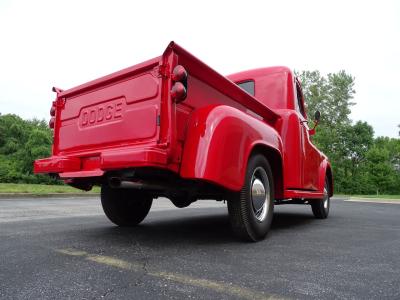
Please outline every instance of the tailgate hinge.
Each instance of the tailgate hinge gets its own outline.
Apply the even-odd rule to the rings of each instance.
[[[158,66],[158,74],[159,76],[157,77],[161,77],[168,78],[170,75],[169,69],[169,65],[167,64],[163,64]]]
[[[67,98],[57,98],[56,103],[57,108],[62,109],[65,107],[66,99]]]

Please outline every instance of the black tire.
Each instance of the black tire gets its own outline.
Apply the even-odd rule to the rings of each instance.
[[[249,159],[246,173],[244,186],[240,192],[232,193],[228,200],[228,208],[231,226],[234,233],[241,239],[254,242],[265,238],[270,228],[273,217],[274,201],[274,183],[271,169],[268,161],[262,154],[256,154]],[[264,195],[260,187],[260,181],[264,189]]]
[[[104,212],[110,221],[119,226],[135,226],[142,222],[147,215],[151,207],[153,199],[149,196],[144,194],[139,191],[132,189],[122,189],[112,188],[107,185],[103,185],[101,189],[101,201]]]
[[[324,199],[310,200],[310,202],[312,209],[313,215],[314,213],[315,218],[320,219],[325,219],[327,218],[329,214],[330,204],[330,196],[329,198],[330,188],[328,180],[328,179],[325,180],[324,193]]]

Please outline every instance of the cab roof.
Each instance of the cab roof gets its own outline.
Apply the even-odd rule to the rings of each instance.
[[[291,69],[285,66],[274,66],[270,67],[258,68],[256,69],[248,70],[236,73],[226,76],[229,79],[234,82],[239,82],[253,79],[253,80],[259,77],[264,77],[264,76],[276,73],[292,73]]]

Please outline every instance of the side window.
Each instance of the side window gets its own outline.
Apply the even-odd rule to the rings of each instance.
[[[304,107],[303,96],[301,88],[299,83],[297,79],[295,80],[296,90],[296,94],[295,107],[296,111],[297,111],[302,114],[304,118],[307,118]]]
[[[253,96],[255,95],[255,84],[253,80],[248,80],[250,81],[241,82],[236,84],[248,93]]]

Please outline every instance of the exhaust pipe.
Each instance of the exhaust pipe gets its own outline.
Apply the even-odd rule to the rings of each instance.
[[[115,188],[131,189],[148,190],[167,190],[169,186],[161,184],[148,183],[140,181],[131,181],[121,180],[120,178],[116,177],[112,177],[108,180],[110,187]]]

